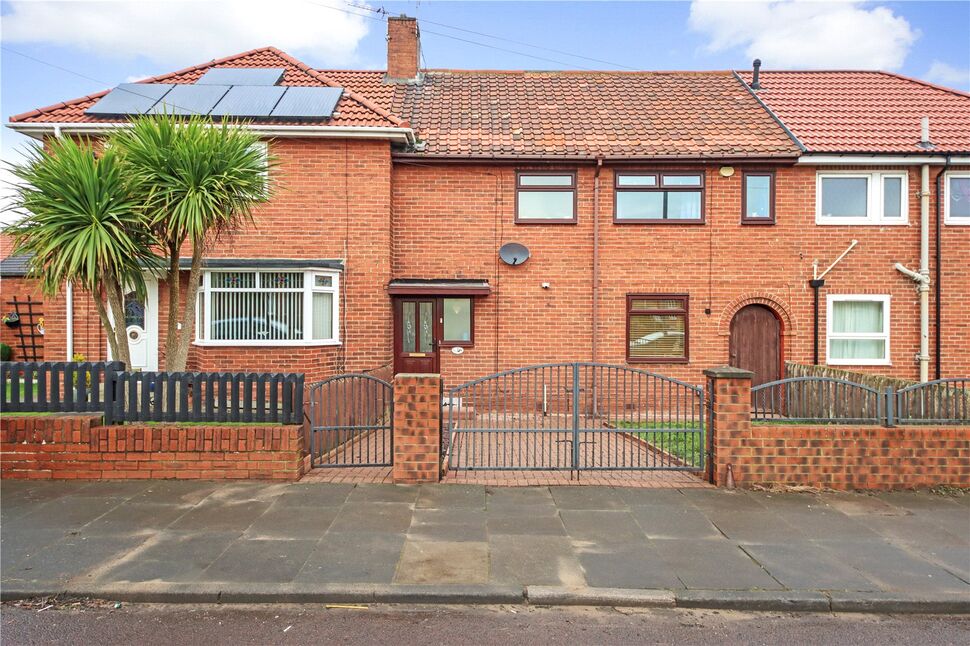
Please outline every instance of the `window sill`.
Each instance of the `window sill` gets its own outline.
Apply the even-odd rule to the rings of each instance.
[[[741,224],[747,226],[747,225],[764,226],[775,225],[776,221],[772,218],[741,218]]]
[[[574,219],[515,219],[513,224],[520,225],[567,225],[574,225],[578,223],[577,219],[573,218]]]
[[[874,220],[850,218],[841,219],[831,218],[824,218],[816,217],[816,224],[822,226],[871,226],[875,227],[888,226],[896,227],[897,226],[909,226],[908,219],[901,221]]]
[[[890,360],[857,360],[853,359],[847,360],[840,360],[836,359],[834,360],[827,360],[826,365],[833,366],[891,366],[892,364]]]
[[[683,225],[694,226],[703,225],[706,223],[705,219],[675,219],[625,218],[618,218],[614,217],[613,223],[619,225],[625,225],[629,224],[634,225]]]
[[[640,359],[627,358],[626,362],[629,364],[685,364],[689,363],[689,359],[685,357],[683,358],[638,358]]]
[[[970,217],[944,217],[944,225],[955,226],[970,226]]]
[[[280,341],[276,340],[258,341],[207,340],[195,340],[192,345],[202,347],[315,347],[340,346],[341,342],[336,340],[302,341]]]
[[[464,341],[460,342],[456,341],[442,341],[438,343],[440,348],[447,348],[458,347],[469,348],[474,347],[474,343],[470,341]]]

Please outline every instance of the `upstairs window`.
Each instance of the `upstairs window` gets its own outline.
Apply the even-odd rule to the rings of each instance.
[[[952,225],[970,225],[970,173],[948,173],[945,180],[944,199],[945,223]]]
[[[685,363],[688,358],[688,295],[648,294],[633,294],[627,296],[627,361],[633,363]]]
[[[841,173],[827,172],[818,174],[816,200],[816,223],[828,225],[835,224],[859,225],[874,224],[881,225],[904,224],[908,223],[908,209],[907,174],[901,172]]]
[[[615,200],[614,223],[703,223],[704,219],[704,173],[658,172],[618,172],[615,176]]]
[[[208,271],[203,274],[196,342],[211,345],[325,345],[338,343],[338,273],[283,269],[279,270],[230,270]]]
[[[574,173],[543,173],[521,172],[516,175],[517,188],[515,222],[520,223],[576,223],[576,177]]]
[[[742,224],[771,224],[775,223],[774,200],[774,172],[743,172],[742,201]]]

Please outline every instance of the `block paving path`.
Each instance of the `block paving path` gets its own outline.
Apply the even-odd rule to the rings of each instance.
[[[0,486],[0,551],[3,588],[47,590],[146,582],[233,585],[264,583],[500,584],[581,588],[892,591],[921,594],[970,592],[970,496],[940,496],[927,493],[848,494],[784,494],[706,489],[650,489],[583,486],[499,488],[476,485],[409,486],[302,482],[290,484],[159,481],[89,483],[5,481]]]

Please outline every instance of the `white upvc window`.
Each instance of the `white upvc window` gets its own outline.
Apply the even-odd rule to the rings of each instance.
[[[832,365],[857,365],[861,366],[882,365],[890,365],[890,295],[827,295],[827,364]]]
[[[196,338],[196,344],[227,346],[270,346],[339,345],[339,272],[305,269],[216,269],[203,272]]]
[[[816,223],[822,225],[908,225],[908,173],[896,171],[863,172],[855,171],[826,171],[817,173],[816,208]]]
[[[944,222],[949,225],[970,225],[970,172],[950,172],[945,175],[944,186]]]

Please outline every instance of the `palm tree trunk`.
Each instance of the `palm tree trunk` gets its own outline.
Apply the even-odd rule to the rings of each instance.
[[[169,306],[167,320],[167,330],[165,348],[165,366],[167,370],[174,370],[173,366],[179,347],[180,299],[181,290],[179,265],[180,257],[180,244],[170,242],[169,249],[169,265],[167,277]]]
[[[110,350],[113,358],[118,359],[120,355],[117,339],[113,331],[112,324],[105,303],[100,294],[91,294],[95,302],[98,315],[101,322],[106,331]]]
[[[194,334],[197,301],[199,289],[199,277],[201,273],[205,248],[204,239],[200,238],[193,240],[193,248],[192,261],[189,275],[187,292],[185,300],[183,323],[173,365],[167,369],[173,371],[184,371],[186,366],[188,350]]]
[[[126,328],[124,324],[125,316],[124,297],[121,284],[113,274],[108,273],[104,276],[104,281],[108,302],[115,319],[107,331],[115,337],[117,350],[116,359],[124,362],[126,369],[131,369],[131,361]]]

